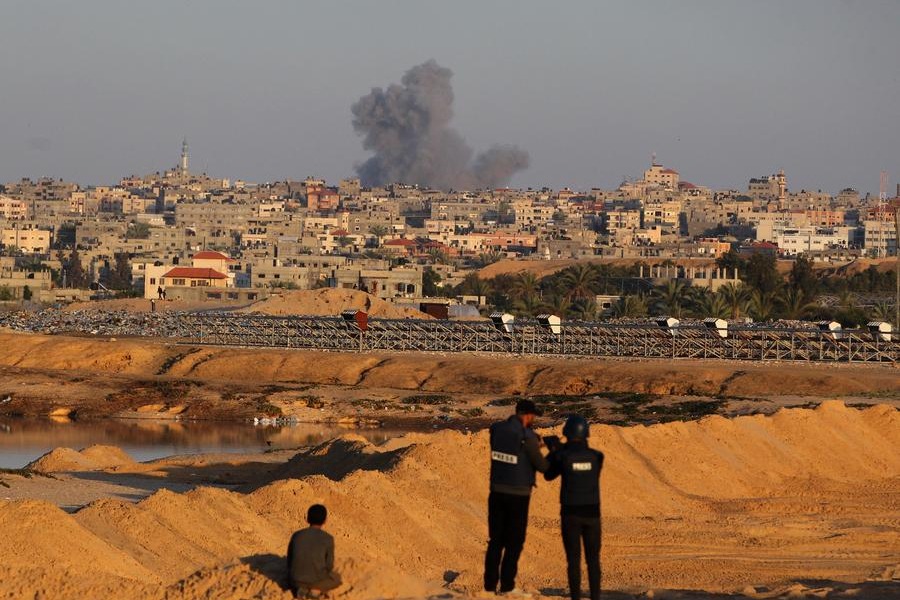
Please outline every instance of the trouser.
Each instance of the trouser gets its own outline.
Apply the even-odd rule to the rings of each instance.
[[[523,496],[494,492],[490,492],[488,502],[488,518],[489,540],[485,558],[484,577],[484,589],[495,593],[499,581],[500,593],[515,589],[515,580],[517,573],[517,564],[525,542],[530,496]]]
[[[297,597],[302,597],[310,591],[315,590],[322,592],[327,592],[341,585],[342,581],[338,573],[334,572],[323,579],[312,583],[300,582],[292,582],[292,589]]]
[[[591,600],[599,600],[600,594],[601,569],[600,565],[601,523],[599,518],[593,517],[582,517],[563,514],[561,518],[562,537],[567,561],[567,573],[571,600],[580,600],[581,594],[581,547],[583,543],[586,558]]]

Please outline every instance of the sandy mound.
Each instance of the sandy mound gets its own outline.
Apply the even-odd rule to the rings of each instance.
[[[300,478],[277,480],[248,494],[204,487],[182,495],[163,490],[136,504],[102,499],[71,515],[39,502],[0,502],[0,575],[0,594],[25,595],[43,589],[56,598],[96,597],[169,598],[283,598],[284,552],[289,533],[302,524],[309,503],[326,502],[331,514],[327,527],[336,538],[338,565],[349,584],[339,592],[339,598],[428,597],[446,591],[444,580],[452,578],[451,590],[469,595],[478,589],[485,539],[487,435],[446,431],[432,435],[412,434],[376,447],[352,437],[324,444],[287,462],[279,475]],[[764,585],[785,595],[802,591],[791,582],[849,582],[889,576],[897,569],[896,549],[900,543],[900,412],[884,405],[861,411],[831,401],[814,410],[786,409],[771,417],[756,416],[627,428],[595,426],[591,444],[604,450],[604,581],[606,588],[635,591],[658,588],[738,591]],[[533,496],[528,542],[520,566],[520,583],[533,590],[564,590],[564,562],[558,537],[557,485],[540,482]],[[67,579],[43,578],[35,565],[62,565]]]
[[[134,460],[125,452],[118,447],[99,445],[94,445],[79,451],[69,448],[57,448],[45,454],[29,464],[28,468],[36,472],[45,473],[95,471],[134,464]]]
[[[343,310],[356,309],[365,311],[374,317],[399,319],[408,318],[432,318],[417,310],[399,306],[357,290],[330,288],[312,290],[287,291],[281,294],[272,296],[238,311],[274,315],[297,315],[338,316]],[[370,304],[367,310],[367,300]]]
[[[63,306],[62,310],[68,312],[83,310],[100,310],[138,312],[151,312],[151,300],[142,298],[122,298],[120,299],[109,299],[75,302]],[[172,300],[161,301],[156,300],[155,305],[156,312],[207,310],[214,308],[225,308],[245,305],[246,302]]]

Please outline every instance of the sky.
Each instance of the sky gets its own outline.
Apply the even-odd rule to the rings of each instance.
[[[456,0],[449,2],[383,0],[299,1],[158,0],[137,3],[118,0],[4,0],[0,26],[0,182],[47,175],[90,185],[110,184],[129,174],[145,174],[177,165],[184,136],[191,146],[191,167],[213,176],[262,182],[318,176],[336,183],[369,157],[352,126],[351,104],[374,88],[398,82],[407,70],[432,58],[453,71],[454,127],[477,152],[496,144],[516,144],[530,153],[531,166],[513,177],[514,187],[614,188],[626,177],[640,177],[655,152],[658,162],[679,171],[683,180],[716,188],[745,189],[749,178],[785,170],[790,190],[819,189],[833,193],[847,187],[877,194],[880,170],[889,172],[891,193],[900,177],[900,3],[896,0],[738,0],[618,1]]]

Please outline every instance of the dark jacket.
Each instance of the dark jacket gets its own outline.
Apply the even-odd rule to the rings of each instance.
[[[604,458],[602,453],[589,447],[585,441],[568,442],[561,448],[551,453],[548,457],[550,467],[544,474],[545,479],[549,481],[561,475],[560,498],[562,514],[576,514],[580,516],[599,516],[600,502],[600,491],[599,480]]]
[[[328,579],[334,575],[334,540],[332,536],[320,528],[308,527],[294,533],[290,539],[287,556],[287,560],[290,580],[294,586],[312,584]]]
[[[490,441],[491,453],[490,488],[492,492],[529,496],[535,484],[535,471],[545,472],[550,466],[540,450],[540,442],[537,436],[531,429],[524,427],[518,417],[514,415],[507,420],[495,423],[490,427]]]

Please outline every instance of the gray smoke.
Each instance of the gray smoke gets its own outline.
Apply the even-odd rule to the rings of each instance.
[[[495,187],[507,184],[512,176],[529,165],[529,154],[515,146],[496,145],[472,159],[473,152],[462,136],[449,126],[452,117],[453,91],[450,82],[452,71],[430,60],[407,71],[399,84],[391,84],[387,89],[375,88],[352,106],[354,130],[363,137],[363,147],[375,154],[355,169],[364,186],[379,186],[399,182],[436,188],[457,190]]]

